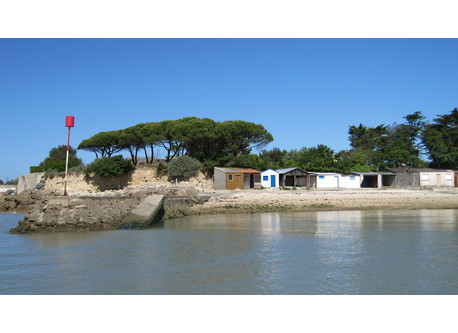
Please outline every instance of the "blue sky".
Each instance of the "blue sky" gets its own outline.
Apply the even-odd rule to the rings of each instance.
[[[348,126],[361,123],[370,126],[403,122],[403,116],[419,110],[430,120],[458,106],[458,39],[0,39],[0,154],[0,180],[12,179],[28,172],[30,165],[38,165],[53,147],[66,143],[65,115],[75,115],[75,126],[72,130],[72,146],[101,131],[120,129],[142,122],[176,119],[187,116],[208,117],[219,121],[239,119],[259,123],[272,133],[275,140],[267,148],[291,149],[325,144],[337,151],[348,148]],[[95,158],[93,154],[79,151],[78,155],[87,164]]]

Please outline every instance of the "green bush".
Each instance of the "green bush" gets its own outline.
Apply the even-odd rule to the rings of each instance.
[[[7,182],[6,180],[5,185],[18,185],[18,178],[10,180],[7,179]]]
[[[130,171],[134,169],[134,168],[130,161],[123,158],[122,156],[118,155],[119,156],[108,157],[104,157],[96,160],[89,165],[84,171],[86,175],[93,174],[103,177],[114,177],[124,175]]]
[[[189,178],[197,176],[199,171],[200,163],[196,160],[186,155],[185,156],[181,156],[173,159],[168,163],[168,167],[169,177],[173,179],[178,178],[176,179],[183,180],[188,180]]]
[[[57,147],[53,148],[49,151],[49,156],[42,161],[38,166],[30,166],[30,173],[39,172],[51,172],[49,171],[57,172],[61,172],[65,171],[66,163],[67,148],[65,144]],[[76,150],[70,147],[68,159],[68,167],[71,168],[76,167],[83,166],[83,163],[81,159],[77,158],[76,154]]]
[[[163,164],[164,163],[159,163],[157,167],[157,172],[156,170],[157,176],[157,177],[161,177],[167,174],[167,165]]]

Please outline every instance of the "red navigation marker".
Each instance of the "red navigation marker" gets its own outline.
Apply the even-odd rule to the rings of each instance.
[[[67,189],[68,169],[69,152],[70,148],[70,131],[71,127],[74,127],[74,116],[66,116],[66,119],[65,126],[68,127],[68,137],[67,141],[66,158],[65,180],[64,185],[64,196],[67,196]]]

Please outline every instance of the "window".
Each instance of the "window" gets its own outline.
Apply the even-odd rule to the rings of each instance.
[[[356,177],[354,176],[350,176],[350,180],[352,181],[356,180]]]
[[[424,181],[429,181],[429,175],[427,174],[422,174],[421,176],[421,180]]]
[[[228,175],[228,180],[231,181],[233,180],[233,175]]]
[[[325,179],[325,176],[319,176],[319,179]]]
[[[268,181],[268,176],[263,176],[263,181]]]
[[[453,179],[453,178],[451,174],[446,174],[445,176],[445,180],[448,181],[454,180]]]

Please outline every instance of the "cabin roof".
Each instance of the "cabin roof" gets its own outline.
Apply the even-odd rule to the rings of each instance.
[[[408,168],[404,167],[402,168],[390,168],[389,170],[395,173],[410,173],[431,172],[454,172],[451,170],[436,169],[430,168]]]
[[[217,169],[223,172],[228,173],[240,173],[253,174],[257,174],[261,172],[250,168],[246,168],[230,167],[215,167],[215,169]]]
[[[263,173],[268,171],[272,171],[278,173],[278,171],[273,169],[267,169],[260,172]]]
[[[367,176],[371,176],[386,175],[394,175],[394,173],[392,172],[351,172],[351,174]]]
[[[292,167],[294,168],[287,168],[275,170],[280,174],[285,174],[295,170],[299,170],[305,173],[307,173],[307,172],[297,167]]]

